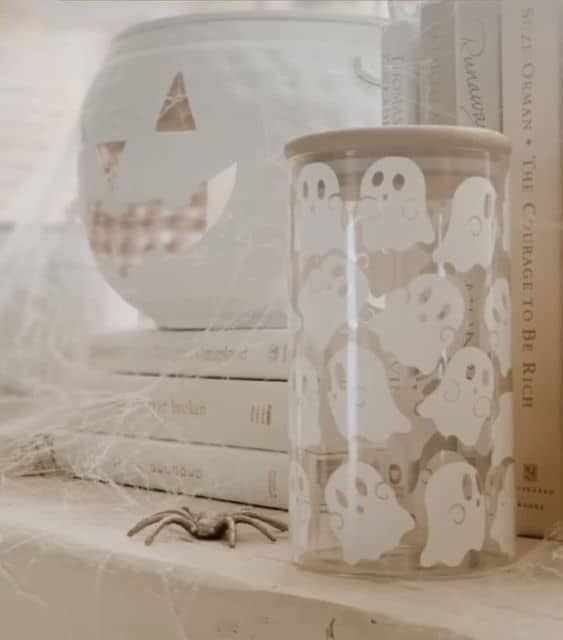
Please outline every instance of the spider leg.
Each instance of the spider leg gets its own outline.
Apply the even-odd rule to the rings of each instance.
[[[259,531],[266,537],[273,542],[277,541],[275,537],[262,523],[255,521],[251,518],[240,514],[238,514],[232,517],[235,523],[242,523],[247,524],[255,528]]]
[[[145,543],[148,547],[151,545],[162,530],[170,525],[175,524],[183,528],[188,533],[193,536],[194,535],[195,527],[194,523],[183,516],[171,516],[164,519],[149,537],[146,538]]]
[[[193,513],[188,506],[183,506],[179,509],[182,511],[189,515],[189,516],[193,517],[194,514]]]
[[[271,526],[279,531],[284,532],[288,531],[288,525],[283,521],[259,514],[259,513],[249,510],[244,510],[232,515],[240,515],[254,519],[258,520]]]
[[[141,531],[149,526],[158,522],[164,518],[170,516],[176,515],[184,518],[186,517],[186,513],[172,509],[168,509],[151,515],[145,518],[140,521],[132,528],[128,531],[127,535],[131,537],[135,535]]]
[[[236,523],[232,516],[227,516],[226,519],[228,530],[227,528],[229,546],[234,549],[236,545]]]

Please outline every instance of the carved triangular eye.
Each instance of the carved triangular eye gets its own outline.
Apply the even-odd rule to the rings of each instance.
[[[184,78],[182,73],[177,73],[172,83],[160,112],[156,126],[156,132],[169,132],[192,131],[196,129],[195,122],[187,95],[185,85]]]
[[[111,178],[116,172],[118,168],[120,160],[126,145],[126,141],[111,141],[107,142],[101,143],[96,146],[98,161],[106,177]]]

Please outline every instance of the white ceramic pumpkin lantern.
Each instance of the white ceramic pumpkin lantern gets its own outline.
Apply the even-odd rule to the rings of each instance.
[[[272,12],[181,17],[140,25],[117,37],[86,101],[83,116],[83,145],[81,157],[81,193],[91,245],[105,278],[125,299],[165,328],[251,327],[281,327],[286,325],[287,177],[281,149],[288,139],[311,131],[376,124],[380,119],[380,96],[375,72],[379,59],[379,25],[363,18],[299,15]]]

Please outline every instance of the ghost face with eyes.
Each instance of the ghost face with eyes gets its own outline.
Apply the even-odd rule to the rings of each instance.
[[[457,189],[452,202],[452,210],[448,229],[444,239],[433,255],[435,262],[439,264],[451,264],[457,271],[466,272],[478,265],[486,269],[491,266],[498,232],[498,223],[496,217],[496,205],[497,195],[493,185],[489,180],[481,177],[472,177],[465,180]]]
[[[501,278],[496,280],[489,292],[485,304],[485,324],[490,333],[491,346],[500,363],[500,368],[503,376],[507,375],[512,365],[511,324],[512,311],[509,284],[505,278]]]
[[[301,465],[295,461],[290,462],[289,477],[289,500],[290,534],[292,543],[295,548],[303,551],[307,549],[309,536],[309,532],[311,517],[311,504],[309,480]]]
[[[427,211],[425,178],[419,167],[411,160],[405,157],[388,157],[377,161],[368,168],[362,180],[360,190],[360,201],[357,208],[357,218],[365,246],[372,251],[404,251],[418,243],[431,244],[435,238],[435,232]]]
[[[344,221],[345,215],[337,176],[329,166],[323,163],[312,163],[304,167],[296,180],[295,191],[295,250],[300,256],[303,262],[312,255],[322,256],[332,250],[338,249],[344,251],[346,244],[346,231]]]
[[[363,560],[374,561],[399,545],[404,534],[414,528],[414,519],[399,505],[391,487],[385,483],[377,470],[361,461],[355,464],[345,464],[340,467],[330,476],[325,491],[326,504],[331,515],[331,529],[341,545],[344,559],[347,564],[354,565]]]
[[[430,567],[440,563],[450,567],[459,566],[469,550],[481,550],[484,544],[486,528],[486,505],[481,490],[477,470],[466,462],[453,462],[439,468],[429,479],[426,487],[425,500],[428,522],[428,540],[421,556],[421,566]]]
[[[384,350],[394,354],[398,361],[406,366],[415,367],[425,374],[431,373],[452,342],[463,321],[465,306],[462,294],[448,279],[436,275],[428,274],[416,277],[406,288],[395,290],[386,296],[384,309],[373,318],[371,325],[377,334]]]
[[[393,433],[408,433],[411,428],[410,421],[398,410],[390,390],[384,366],[375,354],[350,342],[348,348],[339,350],[329,361],[330,380],[329,401],[331,412],[339,431],[344,438],[358,437],[374,444],[384,444]]]
[[[316,369],[307,358],[299,356],[294,360],[293,375],[293,390],[295,404],[294,427],[290,434],[292,442],[304,448],[320,444],[321,438],[320,417],[319,419],[320,403],[319,378]]]
[[[369,287],[368,282],[358,263],[347,259],[337,252],[332,252],[320,260],[309,272],[298,295],[298,307],[303,319],[303,329],[307,338],[319,352],[323,352],[332,337],[339,328],[344,329],[349,326],[356,326],[359,321],[360,312],[365,305],[369,295]]]
[[[479,438],[486,421],[490,418],[492,410],[492,399],[494,392],[494,371],[492,363],[485,353],[474,347],[467,347],[458,351],[452,358],[438,387],[418,407],[419,415],[433,420],[440,433],[446,437],[455,436],[466,446],[474,446]]]
[[[491,538],[499,544],[501,552],[513,558],[515,551],[516,527],[515,519],[516,507],[514,464],[510,464],[506,469],[501,487],[499,491],[496,503],[496,512],[491,527]]]

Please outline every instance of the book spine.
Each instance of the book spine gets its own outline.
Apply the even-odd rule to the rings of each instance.
[[[501,80],[500,7],[497,0],[489,0],[485,2],[465,1],[455,2],[455,42],[457,113],[457,121],[458,125],[482,127],[497,130],[501,130]]]
[[[507,0],[503,6],[503,78],[504,132],[512,139],[511,184],[510,190],[513,237],[513,295],[514,402],[516,433],[518,528],[520,534],[543,536],[562,516],[562,413],[561,409],[562,367],[562,296],[561,243],[562,205],[561,180],[563,173],[561,143],[561,50],[560,6],[558,0]]]
[[[420,120],[422,124],[440,124],[444,125],[456,123],[456,79],[454,29],[454,3],[444,0],[424,3],[421,9],[421,53],[419,77],[420,81]]]
[[[288,424],[288,383],[281,381],[265,381],[123,375],[115,375],[102,381],[107,394],[80,412],[73,411],[72,426],[80,430],[165,440],[222,445],[287,452],[289,447]],[[90,391],[95,391],[91,384]]]
[[[289,459],[288,454],[223,447],[164,442],[111,435],[90,434],[67,431],[58,431],[51,435],[53,450],[58,468],[79,478],[163,491],[170,493],[204,497],[274,508],[288,509],[288,477]]]
[[[121,373],[160,374],[288,380],[288,358],[287,331],[279,330],[231,331],[169,331],[148,330],[101,335],[93,339],[90,350],[90,364],[99,369]]]
[[[382,39],[382,112],[384,125],[401,125],[418,123],[418,92],[415,55],[418,36],[415,25],[407,21],[402,20],[393,23],[385,29]]]

